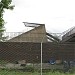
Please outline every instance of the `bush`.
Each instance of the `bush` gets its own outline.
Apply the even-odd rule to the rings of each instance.
[[[73,68],[69,69],[69,73],[75,73],[75,67],[71,67]]]

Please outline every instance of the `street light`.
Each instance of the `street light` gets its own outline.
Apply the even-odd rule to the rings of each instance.
[[[42,75],[42,41],[41,43],[41,75]]]
[[[27,22],[23,22],[26,27],[39,27],[40,26],[45,24],[32,23]],[[41,47],[41,75],[42,75],[42,45],[44,37],[43,38],[41,42],[40,41]]]

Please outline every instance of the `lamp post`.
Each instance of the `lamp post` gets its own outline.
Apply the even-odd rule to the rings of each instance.
[[[41,75],[42,75],[42,41],[41,43]]]

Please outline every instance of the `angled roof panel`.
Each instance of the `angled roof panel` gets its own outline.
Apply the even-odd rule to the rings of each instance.
[[[7,41],[10,42],[47,42],[47,38],[46,34],[45,25],[43,24],[39,26],[34,28],[34,29],[31,30],[20,35],[9,40]]]
[[[70,32],[68,32],[64,35],[62,37],[62,42],[75,42],[75,27],[73,27],[73,28],[68,31]]]

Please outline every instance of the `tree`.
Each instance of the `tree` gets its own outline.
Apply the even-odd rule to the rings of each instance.
[[[0,3],[0,42],[3,41],[4,41],[5,37],[3,37],[3,32],[5,31],[4,26],[5,22],[3,18],[3,15],[5,11],[4,9],[8,9],[13,10],[14,6],[11,5],[12,0],[1,0]]]

